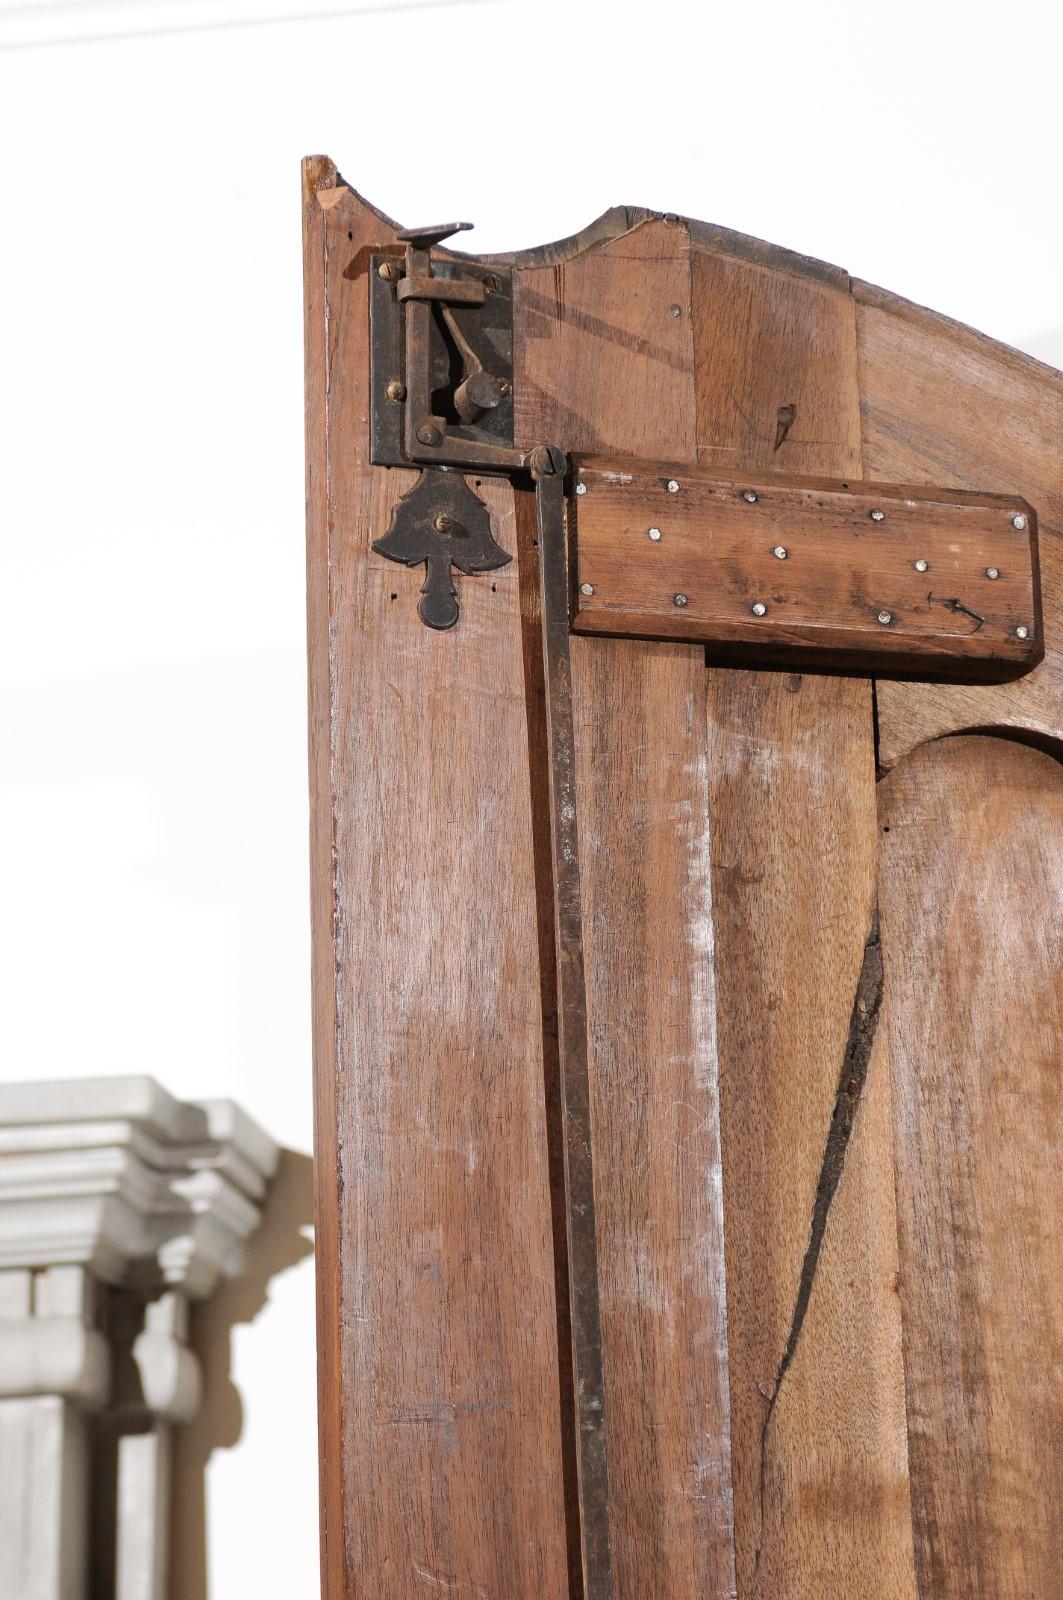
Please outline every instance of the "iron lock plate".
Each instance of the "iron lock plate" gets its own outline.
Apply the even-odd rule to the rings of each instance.
[[[511,472],[525,466],[525,453],[514,449],[512,275],[508,269],[474,261],[431,257],[430,277],[419,279],[425,298],[403,298],[403,285],[408,283],[409,252],[380,251],[372,255],[370,277],[371,363],[371,448],[375,465],[447,465],[485,471]],[[420,332],[411,336],[411,313],[417,318]],[[488,404],[476,406],[478,383]],[[468,303],[469,285],[480,303]]]

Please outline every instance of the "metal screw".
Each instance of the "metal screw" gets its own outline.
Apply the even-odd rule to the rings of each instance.
[[[689,604],[688,596],[683,593],[676,593],[673,597],[673,602],[676,607],[681,608],[685,607]]]
[[[1023,513],[1018,513],[1012,517],[1012,526],[1018,530],[1024,530],[1027,526],[1027,517]]]
[[[773,555],[780,560],[785,560],[788,556],[787,548],[781,545],[776,545],[773,549]]]
[[[921,558],[914,561],[914,569],[918,572],[923,573],[927,571],[929,567],[928,560]]]
[[[669,479],[666,486],[669,493],[678,493],[680,488],[678,481],[674,479]]]
[[[999,570],[995,567],[987,567],[985,570],[985,575],[988,579],[995,580],[999,578]]]
[[[425,424],[418,428],[416,436],[420,444],[427,446],[436,446],[442,441],[438,430],[433,425]]]
[[[658,527],[650,527],[648,530],[648,538],[653,542],[659,542],[662,538],[662,530]]]
[[[757,617],[763,617],[767,611],[767,607],[764,602],[757,601],[752,604],[751,609],[752,614]]]
[[[1015,630],[1016,635],[1019,639],[1024,640],[1028,638],[1029,634],[1029,630],[1027,626],[1023,625],[1018,625]]]
[[[881,509],[876,507],[869,512],[869,516],[872,521],[876,523],[882,523],[885,519],[885,513]]]
[[[587,494],[587,485],[584,483],[577,483],[576,488],[576,494]]]
[[[386,393],[388,399],[395,402],[400,402],[406,399],[406,386],[401,380],[393,379],[387,384]]]
[[[385,261],[378,266],[378,276],[385,281],[389,281],[398,276],[398,270],[392,263]]]
[[[670,314],[673,318],[677,318],[681,316],[681,307],[677,304],[672,304],[669,308]]]
[[[757,493],[751,490],[747,490],[743,492],[742,499],[748,503],[752,504],[757,502],[759,497],[758,497]]]
[[[877,619],[882,626],[887,626],[891,624],[893,620],[892,612],[886,610],[878,612]]]
[[[580,592],[585,596],[590,596],[594,594],[594,586],[588,582],[582,583]]]

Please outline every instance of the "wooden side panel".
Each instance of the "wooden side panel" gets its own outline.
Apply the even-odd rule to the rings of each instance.
[[[1063,999],[1063,775],[1057,759],[1010,741],[964,736],[925,746],[903,761],[880,787],[882,835],[881,910],[888,987],[882,1035],[893,1076],[913,1501],[922,1594],[929,1600],[1056,1600],[1063,1582],[1063,1235],[1060,1231]]]
[[[1037,509],[1046,652],[1044,662],[1026,677],[1001,685],[935,685],[884,681],[878,685],[879,760],[886,769],[926,739],[964,728],[1011,726],[1054,738],[1063,737],[1063,374],[933,314],[860,283],[857,293],[865,475],[1022,495]]]
[[[703,707],[704,653],[697,647],[572,638],[571,647],[578,758],[578,803],[591,1055],[592,1101],[615,1592],[618,1600],[723,1600],[733,1593],[723,1261],[711,954],[712,920],[707,864],[708,808]],[[517,394],[533,396],[520,422],[522,443],[559,438],[567,448],[605,447],[651,458],[662,451],[694,460],[694,405],[687,230],[656,220],[567,264],[517,274]]]
[[[867,1048],[878,1004],[873,916],[876,841],[871,687],[866,680],[713,669],[708,678],[709,763],[724,1185],[737,1591],[742,1600],[813,1600],[840,1593],[852,1600],[912,1600],[915,1590],[908,1493],[900,1319],[895,1289],[896,1229],[892,1135],[887,1082],[868,1067]],[[700,460],[716,469],[756,468],[847,477],[860,469],[854,308],[843,288],[698,251],[693,262]]]
[[[322,1336],[327,1600],[403,1600],[435,1592],[529,1600],[569,1593],[547,1142],[527,701],[517,563],[484,578],[461,580],[461,626],[447,634],[424,628],[415,611],[420,578],[370,551],[414,474],[368,466],[367,266],[370,248],[392,242],[391,228],[344,187],[308,197],[311,342],[322,340],[310,393],[315,504],[327,472],[326,515],[312,515],[310,552],[317,1089],[319,1097],[318,1220],[323,1253]],[[502,479],[482,485],[500,544],[515,551],[514,490]]]

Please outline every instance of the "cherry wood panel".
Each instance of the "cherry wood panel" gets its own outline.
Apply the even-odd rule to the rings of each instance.
[[[539,930],[525,651],[517,561],[489,577],[461,581],[461,626],[445,635],[424,627],[415,611],[419,578],[370,551],[414,473],[369,467],[367,270],[370,248],[392,243],[393,228],[326,170],[307,171],[310,491],[311,765],[313,801],[315,1007],[322,1374],[325,1595],[397,1600],[433,1592],[522,1600],[568,1593],[568,1557],[544,1071],[544,1023],[536,949]],[[514,489],[503,479],[481,484],[500,544],[515,551]]]
[[[1060,1230],[1063,1000],[1063,771],[1056,758],[1008,740],[968,736],[933,742],[902,761],[880,787],[882,834],[881,912],[887,995],[880,1040],[892,1074],[897,1137],[900,1255],[913,1498],[921,1590],[927,1600],[1057,1600],[1063,1581],[1063,1236]]]
[[[614,1579],[616,1600],[723,1600],[733,1593],[720,1163],[715,1070],[703,650],[690,646],[654,647],[629,641],[571,639],[595,1163],[595,1177]],[[694,460],[694,409],[687,231],[658,218],[563,265],[518,272],[514,286],[519,443],[559,438],[566,448],[622,448],[625,454],[655,456],[664,448]]]
[[[814,664],[926,668],[965,676],[1014,674],[1042,656],[1035,515],[1022,499],[778,475],[723,479],[676,463],[624,464],[616,458],[578,458],[570,515],[576,546],[575,627],[581,631],[699,640],[712,645],[715,658],[735,646],[747,657],[806,658]]]
[[[880,764],[888,770],[907,751],[937,735],[967,728],[1009,726],[1054,739],[1063,737],[1063,374],[942,317],[862,283],[857,284],[861,400],[864,432],[863,469],[866,475],[1022,495],[1038,512],[1040,567],[1044,607],[1044,661],[1035,670],[1011,683],[983,686],[880,682],[877,689]]]
[[[865,679],[713,669],[706,680],[724,1195],[737,1592],[741,1600],[813,1600],[830,1593],[856,1600],[911,1600],[915,1593],[905,1439],[892,1134],[887,1084],[868,1067],[867,1048],[880,1000],[874,933],[875,813],[871,684]],[[844,285],[697,250],[693,259],[699,458],[714,470],[861,475],[854,307]]]

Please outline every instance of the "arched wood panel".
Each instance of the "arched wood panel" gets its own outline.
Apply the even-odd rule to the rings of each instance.
[[[1063,1590],[1063,1236],[1060,1224],[1060,1142],[1063,1094],[1063,767],[1052,756],[1009,740],[970,736],[940,740],[917,749],[879,786],[881,833],[880,911],[885,968],[885,1000],[878,1048],[889,1060],[895,1118],[900,1257],[912,1500],[922,1600],[1057,1600]]]

